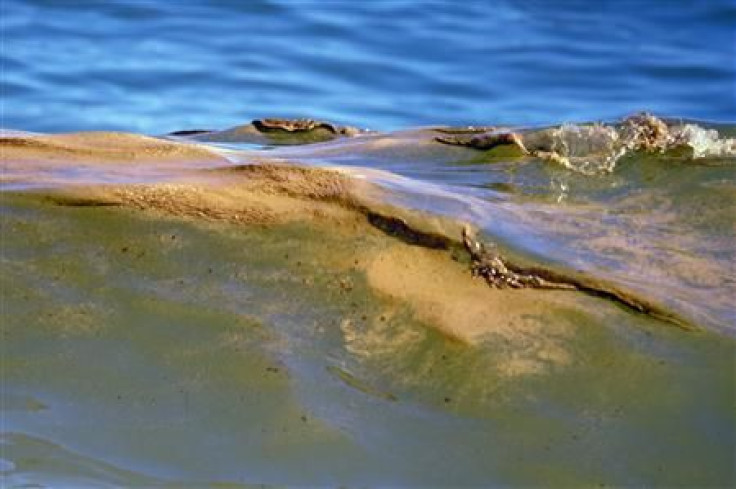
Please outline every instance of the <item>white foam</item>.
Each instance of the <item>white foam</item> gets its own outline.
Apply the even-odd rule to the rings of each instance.
[[[736,139],[728,138],[719,138],[718,132],[713,129],[706,129],[696,125],[690,124],[673,128],[673,137],[689,146],[692,150],[692,158],[732,157],[736,157]]]

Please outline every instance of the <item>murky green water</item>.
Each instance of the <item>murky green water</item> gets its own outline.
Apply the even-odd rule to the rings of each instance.
[[[736,487],[736,100],[734,96],[736,4],[731,0],[692,2],[411,1],[345,2],[301,0],[115,1],[0,0],[0,93],[0,427],[0,487],[197,487],[210,485],[571,487],[630,486]],[[511,260],[616,286],[681,318],[687,330],[602,298],[576,292],[489,289],[482,279],[471,281],[469,253],[413,247],[367,224],[364,215],[337,220],[318,192],[298,202],[325,219],[242,223],[218,222],[218,192],[188,200],[156,201],[168,214],[109,206],[85,207],[90,201],[48,198],[83,186],[161,184],[183,178],[193,187],[218,178],[216,167],[274,162],[339,167],[353,180],[376,184],[372,205],[398,221],[409,215],[430,230],[451,230],[457,241],[464,223],[477,228],[479,238]],[[549,149],[571,157],[561,163],[507,146],[484,151],[439,143],[436,138],[460,134],[419,127],[431,124],[464,125],[534,124],[525,145],[554,125]],[[617,150],[627,134],[613,120],[640,109],[670,116],[669,130],[687,132],[694,159],[675,151],[629,151],[612,165],[602,165],[600,147]],[[4,128],[43,132],[118,130],[151,133],[236,126],[233,130],[168,138],[210,145],[198,155],[157,147],[135,135],[34,136]],[[390,133],[276,132],[256,132],[249,119],[271,117],[314,117]],[[398,250],[379,277],[370,265]],[[251,196],[223,187],[230,205]],[[222,172],[235,187],[249,175]],[[608,126],[563,123],[604,120]]]
[[[209,483],[378,486],[393,485],[654,485],[725,486],[734,481],[734,339],[706,330],[684,331],[597,298],[581,298],[577,308],[560,306],[529,320],[539,322],[553,343],[556,333],[569,362],[556,363],[534,334],[514,343],[491,335],[472,347],[450,340],[425,325],[405,304],[370,289],[357,262],[361,250],[384,248],[387,238],[378,232],[346,238],[300,222],[267,227],[195,222],[107,207],[60,207],[33,194],[3,193],[2,198],[2,357],[3,483],[9,485],[197,485]],[[531,371],[508,369],[520,356],[547,367]]]

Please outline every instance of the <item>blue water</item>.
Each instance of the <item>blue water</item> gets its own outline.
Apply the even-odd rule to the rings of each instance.
[[[428,124],[473,124],[497,122],[532,124],[616,118],[641,109],[682,117],[728,121],[736,120],[736,39],[736,3],[732,0],[710,0],[698,2],[630,1],[439,1],[391,0],[367,2],[290,0],[152,1],[2,0],[2,126],[35,131],[116,130],[156,133],[192,127],[221,128],[262,116],[315,117],[382,130]]]

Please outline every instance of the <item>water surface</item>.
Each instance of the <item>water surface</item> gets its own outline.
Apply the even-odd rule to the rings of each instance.
[[[547,2],[535,0],[457,3],[450,1],[382,1],[361,3],[276,0],[191,2],[5,0],[2,6],[3,126],[26,130],[60,131],[113,129],[149,133],[161,133],[189,127],[219,128],[264,116],[316,117],[383,130],[428,124],[484,124],[492,122],[539,124],[619,118],[639,109],[680,117],[733,121],[735,112],[736,46],[734,31],[736,8],[731,0],[666,4],[651,1],[597,2],[593,9],[588,1]]]
[[[213,1],[203,2],[5,0],[1,2],[2,128],[2,171],[0,182],[0,290],[2,303],[0,485],[91,486],[313,485],[318,486],[734,486],[736,380],[735,237],[736,193],[734,3],[728,0],[667,4],[656,2],[412,2]],[[505,259],[615,287],[672,315],[655,315],[602,296],[578,291],[494,289],[471,275],[470,257],[460,243],[466,224]],[[589,127],[564,125],[571,121],[613,120],[641,109],[671,116],[670,127],[696,123],[692,155],[669,151],[628,151],[608,165],[595,150]],[[249,129],[162,140],[131,134],[88,134],[58,138],[21,132],[120,131],[158,135],[181,129],[224,129],[271,115],[318,118],[379,130],[333,141],[289,146]],[[517,132],[549,125],[567,150],[565,161],[439,144],[437,130],[411,128],[432,125],[512,125]],[[370,190],[360,206],[346,204],[342,186],[320,186],[320,173],[275,173],[258,192],[247,186],[274,162],[303,168],[338,168],[339,175]],[[454,242],[446,249],[416,238],[428,230]]]

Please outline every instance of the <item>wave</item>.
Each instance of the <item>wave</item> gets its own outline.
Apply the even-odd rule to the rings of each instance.
[[[501,128],[425,128],[382,134],[342,129],[320,122],[270,120],[267,131],[252,123],[237,131],[182,132],[162,138],[116,133],[90,133],[47,135],[10,131],[0,135],[4,161],[2,184],[6,190],[41,189],[53,203],[77,206],[124,206],[194,219],[217,220],[246,225],[323,220],[342,226],[360,221],[408,245],[443,250],[454,256],[463,255],[467,270],[483,277],[490,286],[532,289],[553,288],[594,295],[679,326],[705,325],[728,329],[731,308],[722,302],[732,287],[716,272],[724,251],[719,245],[693,260],[684,248],[675,254],[662,246],[673,246],[673,236],[694,232],[689,228],[663,232],[660,224],[646,228],[627,218],[600,220],[618,210],[610,205],[593,207],[551,206],[546,208],[522,199],[493,202],[450,185],[439,185],[366,167],[337,167],[329,162],[332,155],[355,157],[362,163],[367,155],[390,162],[405,159],[460,161],[474,154],[496,159],[500,147],[506,160],[552,160],[582,175],[610,174],[623,157],[637,155],[695,161],[711,158],[734,158],[734,140],[694,124],[670,124],[644,113],[615,124],[564,125],[548,128],[511,131]],[[258,151],[214,146],[222,134],[231,143],[234,134],[249,144],[255,136],[260,142],[283,143],[286,134],[290,146],[278,150],[266,143]],[[644,246],[619,245],[619,236],[635,227]],[[652,266],[649,252],[666,256],[673,262]],[[713,235],[692,234],[697,242],[719,243]],[[466,227],[483,231],[470,247]],[[314,143],[313,130],[331,140]],[[663,216],[653,211],[646,219],[655,223]],[[714,284],[710,289],[694,288],[698,283]],[[587,224],[584,230],[577,223],[583,218]],[[665,268],[682,274],[663,273]],[[455,331],[445,323],[445,331]]]
[[[583,174],[590,175],[612,172],[621,159],[636,154],[645,154],[657,157],[687,160],[703,160],[715,158],[727,158],[732,159],[736,157],[736,139],[721,137],[715,129],[707,129],[694,124],[668,124],[661,119],[646,113],[630,117],[618,124],[612,125],[597,124],[589,125],[566,124],[543,131],[542,135],[531,133],[528,137],[533,145],[537,138],[548,136],[549,140],[531,151],[537,155]]]
[[[660,118],[647,113],[640,113],[613,123],[562,124],[557,126],[517,129],[501,126],[435,127],[380,133],[308,119],[291,120],[265,119],[223,130],[185,130],[169,134],[174,139],[210,143],[239,144],[256,144],[263,148],[282,148],[286,146],[297,146],[296,153],[301,158],[320,158],[350,154],[355,158],[376,157],[395,161],[409,158],[413,161],[443,159],[447,162],[469,160],[479,163],[491,161],[536,158],[562,166],[577,173],[594,176],[613,172],[622,159],[641,156],[665,160],[691,161],[702,165],[736,159],[736,139],[719,134],[718,130],[698,124]],[[276,154],[295,155],[283,149]]]

